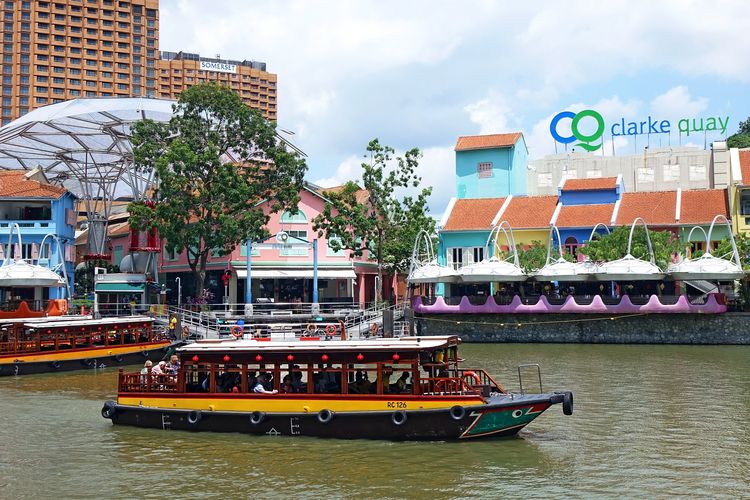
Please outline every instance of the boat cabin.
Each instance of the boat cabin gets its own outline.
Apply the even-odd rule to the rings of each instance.
[[[81,318],[73,319],[55,318],[16,320],[4,321],[0,323],[0,355],[61,351],[77,349],[88,349],[95,347],[146,344],[160,340],[153,330],[153,319],[145,316],[134,316],[123,318],[109,318],[96,320]]]
[[[362,399],[363,395],[389,397],[395,394],[420,396],[465,395],[488,397],[492,393],[506,393],[484,370],[462,368],[458,350],[460,340],[457,336],[438,337],[408,337],[372,340],[263,342],[256,340],[203,340],[178,349],[180,368],[177,375],[120,374],[119,393],[150,392],[206,393],[233,395],[246,394],[284,398],[344,395]]]

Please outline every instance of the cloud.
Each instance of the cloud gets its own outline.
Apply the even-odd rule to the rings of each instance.
[[[687,87],[682,85],[672,88],[655,98],[650,102],[652,113],[660,118],[671,119],[686,117],[696,116],[703,112],[708,108],[709,100],[704,97],[692,98]]]
[[[495,92],[491,92],[489,96],[468,105],[463,108],[468,113],[470,121],[480,126],[478,134],[487,134],[502,133],[510,131],[515,125],[516,119],[513,115],[507,100],[505,97]]]
[[[324,188],[328,188],[341,185],[349,181],[354,181],[358,180],[361,170],[362,157],[352,155],[343,160],[335,169],[333,175],[315,180],[313,183]]]

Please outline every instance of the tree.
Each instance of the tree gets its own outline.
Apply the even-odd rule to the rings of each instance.
[[[740,121],[738,132],[731,136],[727,140],[727,146],[731,148],[750,148],[750,117],[741,123]]]
[[[405,271],[418,232],[423,228],[431,234],[435,227],[435,221],[428,214],[427,201],[432,188],[424,188],[413,196],[406,192],[420,187],[421,179],[416,173],[421,152],[416,148],[407,151],[403,157],[394,156],[394,149],[380,144],[375,138],[366,147],[372,162],[362,162],[362,188],[354,182],[348,182],[339,189],[326,191],[327,202],[322,213],[314,219],[314,228],[320,236],[325,235],[334,250],[346,249],[356,256],[362,256],[366,250],[370,257],[374,256],[378,266],[379,286],[376,292],[376,300],[381,301],[384,269],[394,272]]]
[[[631,230],[630,226],[621,226],[614,229],[612,233],[590,241],[583,247],[578,250],[593,261],[599,262],[616,260],[625,256],[627,252],[629,234]],[[661,269],[666,269],[672,261],[672,255],[681,251],[681,245],[678,238],[668,231],[648,231],[653,246],[656,263]],[[646,238],[645,229],[639,226],[634,231],[631,256],[646,260],[650,259]]]
[[[517,244],[516,246],[519,258],[519,264],[525,273],[530,273],[541,268],[546,264],[547,254],[547,245],[541,241],[535,240],[529,245]],[[551,250],[550,261],[556,261],[559,257],[559,252],[556,247]],[[573,262],[574,260],[573,256],[567,253],[563,253],[563,257],[566,261]]]
[[[146,120],[134,124],[132,140],[136,168],[155,169],[157,184],[154,203],[140,201],[129,204],[130,222],[135,229],[144,230],[154,226],[165,241],[167,251],[186,251],[189,265],[195,277],[197,294],[203,290],[208,256],[212,251],[225,256],[246,240],[256,240],[268,236],[264,227],[270,217],[263,209],[266,204],[272,213],[287,208],[296,209],[306,165],[300,157],[277,137],[275,123],[266,121],[257,110],[249,109],[231,89],[211,84],[193,86],[181,94],[170,122],[162,123]]]

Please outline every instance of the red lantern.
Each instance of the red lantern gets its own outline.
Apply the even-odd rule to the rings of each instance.
[[[114,325],[114,330],[118,330],[119,326],[118,325]]]
[[[363,361],[364,359],[364,355],[360,353],[358,355],[357,353],[356,359],[359,361]]]
[[[147,327],[148,325],[148,323],[143,323],[143,327]]]
[[[399,361],[400,357],[401,356],[397,353],[396,353],[392,355],[392,359],[395,361]]]
[[[66,327],[64,330],[64,333],[67,333],[68,331],[68,330]]]
[[[230,360],[230,356],[228,355],[224,355],[223,358],[224,362],[229,362]]]
[[[52,333],[52,331],[53,330],[49,329],[48,328],[47,333]]]
[[[262,361],[263,358],[262,357],[259,353],[257,356],[256,354],[255,360],[258,362]]]
[[[291,362],[292,361],[294,360],[294,355],[290,354],[287,356],[287,360]]]
[[[98,330],[101,331],[102,329],[101,325],[100,327],[99,325]]]
[[[192,358],[192,361],[197,363],[199,361],[199,357],[198,355],[194,355]]]
[[[85,331],[85,327],[81,327],[80,329],[81,331]]]
[[[322,361],[327,362],[329,358],[330,357],[326,354],[323,354],[321,357]]]

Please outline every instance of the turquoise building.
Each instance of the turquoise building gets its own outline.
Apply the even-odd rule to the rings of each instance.
[[[514,133],[459,137],[455,148],[456,156],[456,195],[457,199],[470,198],[491,198],[507,196],[509,194],[527,194],[527,174],[528,152],[522,132]]]

